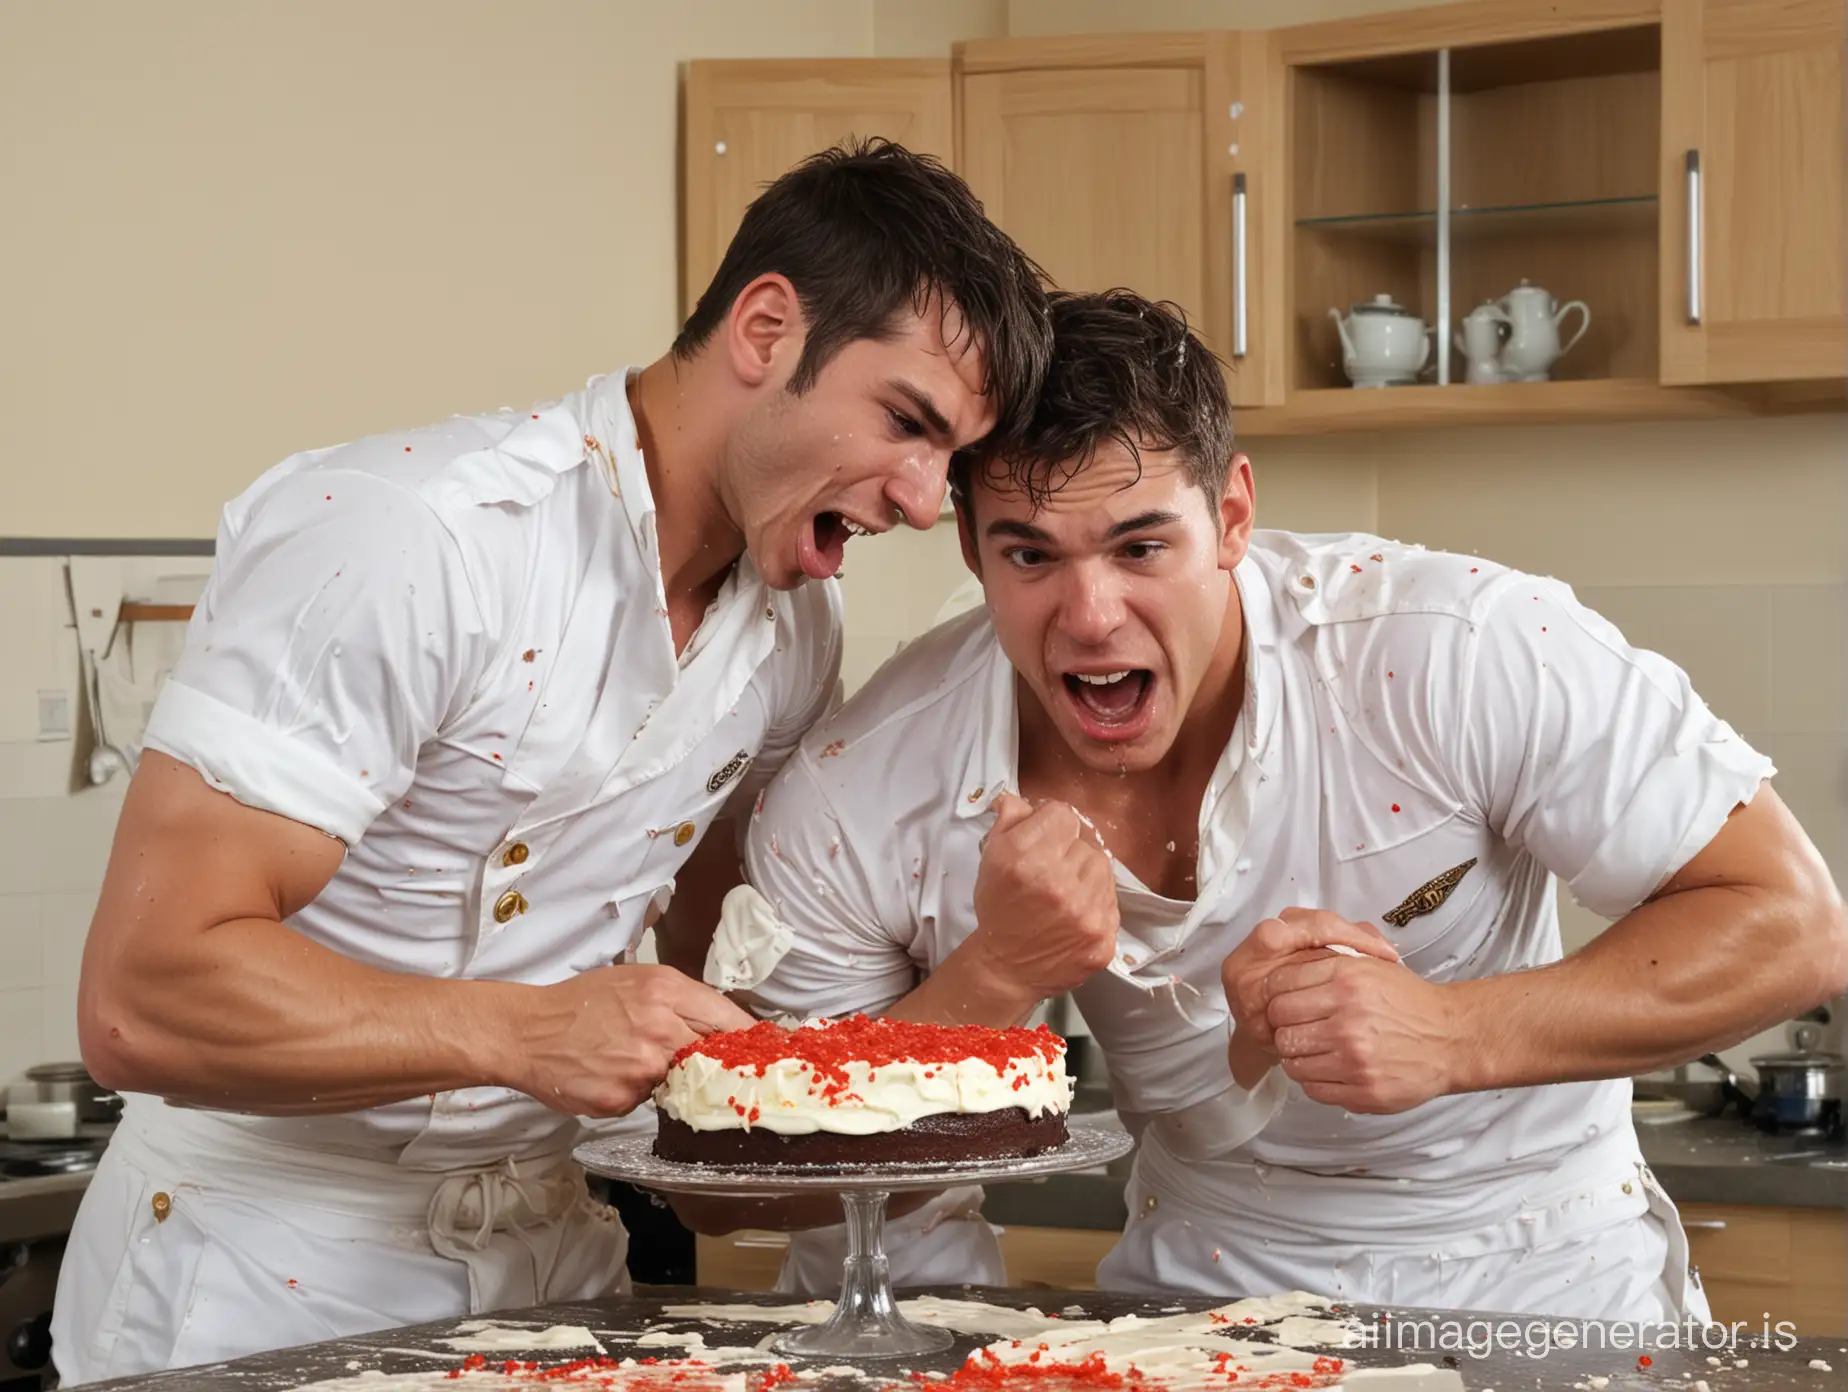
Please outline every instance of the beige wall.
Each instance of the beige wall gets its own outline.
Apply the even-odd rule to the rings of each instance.
[[[562,394],[594,373],[663,351],[677,321],[677,63],[693,56],[866,56],[875,51],[871,0],[522,0],[315,0],[314,4],[181,0],[138,5],[68,0],[0,6],[0,179],[9,211],[0,221],[0,264],[7,329],[0,337],[0,534],[210,536],[222,501],[287,453],[380,430]]]

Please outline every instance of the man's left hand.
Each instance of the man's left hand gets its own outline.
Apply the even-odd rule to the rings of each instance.
[[[1355,1113],[1386,1114],[1402,1112],[1450,1091],[1458,1033],[1452,994],[1445,986],[1428,982],[1404,966],[1369,957],[1330,956],[1280,967],[1266,979],[1266,1014],[1286,1076],[1299,1083],[1310,1099]]]

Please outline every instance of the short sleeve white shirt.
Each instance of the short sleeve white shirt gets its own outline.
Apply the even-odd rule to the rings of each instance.
[[[295,456],[270,471],[224,510],[211,579],[148,727],[147,746],[184,761],[241,802],[319,828],[348,847],[334,879],[288,926],[362,963],[401,973],[546,984],[625,958],[671,894],[677,870],[733,798],[747,805],[834,696],[839,662],[839,595],[832,581],[777,593],[741,558],[685,652],[675,655],[660,572],[653,503],[621,372],[554,403],[447,423]],[[262,1134],[432,1167],[559,1147],[578,1124],[504,1088],[471,1088],[336,1117],[239,1119]]]

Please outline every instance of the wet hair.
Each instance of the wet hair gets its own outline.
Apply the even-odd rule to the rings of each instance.
[[[948,343],[969,335],[981,353],[982,389],[998,414],[990,439],[1012,438],[1031,416],[1050,352],[1044,272],[992,223],[965,182],[937,160],[878,138],[844,143],[811,156],[770,184],[748,207],[719,267],[673,344],[675,357],[689,359],[713,336],[746,286],[766,273],[781,273],[792,283],[808,328],[804,348],[788,385],[792,394],[807,391],[830,360],[852,341],[895,337],[908,314],[925,314],[934,304]]]
[[[1152,302],[1121,288],[1097,293],[1055,292],[1049,299],[1054,349],[1034,414],[1023,433],[961,456],[952,464],[951,483],[956,499],[967,506],[972,474],[993,486],[1026,494],[1037,506],[1069,482],[1107,441],[1122,443],[1140,468],[1144,451],[1178,451],[1191,479],[1216,504],[1226,486],[1234,445],[1231,409],[1221,361],[1187,328],[1183,310],[1169,302]]]

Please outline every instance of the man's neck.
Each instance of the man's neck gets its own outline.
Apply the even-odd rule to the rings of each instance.
[[[710,394],[700,389],[701,362],[684,362],[669,354],[655,361],[627,382],[627,395],[654,502],[660,568],[670,609],[689,604],[702,612],[745,547],[745,539],[726,511],[718,484],[725,437],[723,414],[699,408]]]

